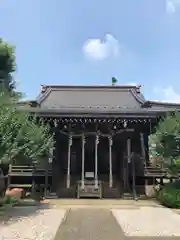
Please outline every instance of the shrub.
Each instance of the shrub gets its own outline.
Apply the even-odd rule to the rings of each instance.
[[[5,204],[5,198],[3,197],[1,198],[0,199],[0,207],[3,207]]]
[[[2,207],[7,204],[14,205],[18,204],[19,200],[17,198],[10,196],[6,196],[2,198],[0,198],[0,207]]]
[[[170,208],[180,208],[180,181],[176,181],[175,183],[169,183],[164,186],[157,194],[157,198],[161,203],[163,205]]]
[[[17,204],[19,200],[15,197],[11,196],[6,196],[4,198],[5,200],[5,204],[9,204],[13,205]]]

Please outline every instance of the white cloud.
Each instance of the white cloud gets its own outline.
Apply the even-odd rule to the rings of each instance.
[[[177,8],[180,7],[180,0],[166,0],[166,11],[168,14],[172,14],[176,12]]]
[[[171,14],[174,13],[176,9],[175,6],[172,1],[167,1],[166,4],[166,9],[167,13]]]
[[[106,34],[104,38],[105,39],[89,39],[84,43],[83,48],[83,52],[85,56],[91,59],[98,60],[102,60],[107,58],[111,56],[112,57],[116,57],[119,55],[120,47],[118,40],[113,36],[110,34]]]
[[[177,93],[172,86],[167,86],[169,87],[161,88],[154,88],[154,92],[156,96],[160,98],[160,100],[158,101],[167,102],[176,103],[180,103],[180,94]]]

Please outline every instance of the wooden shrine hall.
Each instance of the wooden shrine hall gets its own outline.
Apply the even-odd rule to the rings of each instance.
[[[41,118],[49,123],[54,134],[55,138],[55,146],[52,159],[49,162],[52,174],[50,182],[50,192],[60,197],[88,197],[109,198],[113,197],[117,198],[127,194],[133,194],[134,197],[145,193],[145,185],[147,178],[145,171],[149,164],[148,137],[153,131],[158,122],[166,113],[180,109],[180,105],[176,104],[164,103],[150,101],[146,101],[140,90],[140,86],[60,86],[42,85],[40,93],[37,100],[19,104],[19,107],[22,111],[27,110],[32,114],[36,114],[37,118]]]

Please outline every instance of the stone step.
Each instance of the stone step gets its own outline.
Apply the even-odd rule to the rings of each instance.
[[[105,187],[107,188],[103,187],[103,192],[102,190],[103,194],[103,197],[106,198],[120,198],[120,192],[118,188],[116,188],[112,187],[114,188]]]
[[[57,194],[56,196],[50,196],[50,195],[45,198],[47,199],[57,199],[58,198]]]
[[[122,198],[126,200],[133,199],[135,198],[133,197],[132,193],[123,193],[122,196]]]
[[[76,188],[77,187],[73,186],[69,188],[64,187],[60,187],[57,191],[57,196],[61,198],[76,198],[76,194],[77,196],[76,192]]]
[[[51,192],[50,191],[49,196],[56,196],[57,195],[56,192]]]

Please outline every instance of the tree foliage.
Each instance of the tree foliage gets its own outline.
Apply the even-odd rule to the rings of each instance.
[[[50,150],[52,151],[54,144],[53,136],[50,132],[49,127],[42,122],[37,124],[37,120],[34,116],[34,118],[30,120],[28,113],[17,110],[17,100],[23,95],[16,91],[16,87],[13,75],[16,69],[14,47],[4,41],[0,37],[0,163],[18,163],[21,159],[21,163],[31,163],[39,160],[43,158],[47,160]]]
[[[22,159],[26,162],[32,163],[34,161],[39,161],[42,157],[47,159],[49,155],[50,149],[52,149],[54,145],[53,135],[50,132],[48,127],[43,123],[37,124],[36,117],[30,120],[28,113],[23,112],[19,111],[16,107],[16,102],[15,102],[5,94],[1,92],[0,99],[0,157],[1,163],[18,163],[19,159]]]
[[[180,113],[174,113],[176,114],[165,116],[167,117],[162,120],[161,120],[156,129],[156,133],[152,135],[150,139],[150,145],[152,146],[153,152],[154,157],[158,157],[162,160],[163,158],[163,161],[164,165],[168,166],[170,170],[175,173],[177,169],[178,173],[180,169],[179,167],[180,151]]]
[[[15,48],[9,44],[2,40],[4,39],[0,38],[0,85],[1,91],[4,90],[5,90],[12,94],[13,92],[14,94],[15,86],[15,82],[13,78],[13,73],[14,73],[16,69],[15,60],[15,53],[14,55]]]
[[[170,208],[180,208],[180,182],[178,179],[177,181],[173,183],[169,183],[164,186],[157,194],[157,198],[161,203],[163,205]]]

